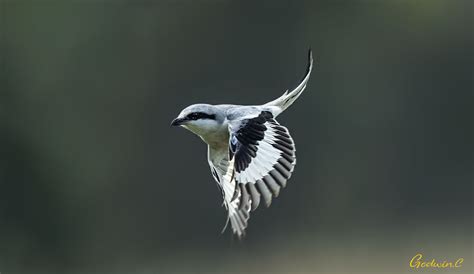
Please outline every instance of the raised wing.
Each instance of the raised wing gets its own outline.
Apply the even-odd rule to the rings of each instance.
[[[281,188],[284,188],[294,169],[296,163],[294,143],[287,129],[279,124],[273,117],[272,113],[268,111],[262,111],[256,116],[244,118],[246,119],[232,120],[229,124],[229,150],[230,160],[234,162],[235,192],[240,200],[239,206],[250,205],[252,210],[255,210],[263,199],[267,207],[271,205],[272,197],[278,197]]]

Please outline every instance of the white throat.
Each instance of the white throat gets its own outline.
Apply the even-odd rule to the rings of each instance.
[[[228,127],[227,123],[219,124],[214,121],[202,120],[204,121],[197,121],[194,123],[190,123],[182,126],[197,135],[206,143],[210,146],[215,148],[229,145],[228,144],[229,136]]]

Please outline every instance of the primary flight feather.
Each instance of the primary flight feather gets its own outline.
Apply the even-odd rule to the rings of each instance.
[[[225,206],[228,212],[228,221],[231,225],[233,233],[240,237],[244,236],[251,210],[255,210],[262,203],[269,207],[273,197],[278,197],[281,189],[285,187],[294,169],[296,163],[295,144],[287,128],[279,124],[275,118],[285,110],[299,97],[306,87],[313,67],[313,59],[311,50],[309,50],[307,71],[303,79],[297,87],[291,91],[287,91],[277,99],[263,105],[252,106],[195,104],[187,107],[172,121],[171,126],[181,126],[201,137],[208,146],[208,162],[213,176],[222,192]]]

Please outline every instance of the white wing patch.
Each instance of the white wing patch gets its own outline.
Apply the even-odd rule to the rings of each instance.
[[[271,171],[278,160],[281,156],[281,152],[273,147],[272,144],[274,144],[275,134],[274,129],[270,127],[270,125],[267,121],[264,125],[268,128],[265,132],[264,139],[257,143],[258,150],[255,158],[253,158],[248,167],[244,170],[236,175],[238,182],[242,183],[255,182],[261,179]]]

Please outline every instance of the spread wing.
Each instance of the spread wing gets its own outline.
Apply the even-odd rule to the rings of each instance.
[[[282,187],[284,188],[294,169],[296,162],[294,143],[287,129],[279,124],[273,117],[272,113],[267,111],[261,111],[259,114],[241,119],[229,121],[229,154],[230,162],[233,162],[233,173],[235,189],[233,199],[239,200],[239,207],[251,207],[252,211],[256,209],[262,199],[266,206],[270,206],[273,197],[277,197]]]
[[[227,222],[230,222],[233,233],[240,237],[244,236],[250,215],[250,211],[256,209],[262,200],[267,207],[270,206],[272,198],[278,196],[280,189],[286,186],[287,181],[290,177],[296,163],[294,143],[287,129],[279,124],[273,117],[272,113],[267,111],[251,112],[253,113],[241,119],[232,119],[229,123],[229,152],[211,151],[209,157],[209,163],[212,173],[222,192],[225,206],[228,212]],[[223,152],[226,157],[221,157]]]

